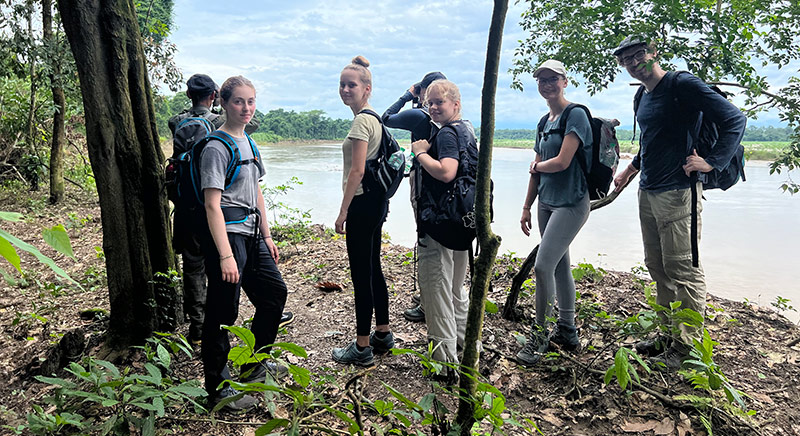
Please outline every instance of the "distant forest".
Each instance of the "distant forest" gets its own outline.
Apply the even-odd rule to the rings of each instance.
[[[273,142],[283,140],[342,140],[349,131],[351,119],[332,119],[320,110],[300,112],[275,109],[265,113],[256,110],[255,118],[259,121],[259,127],[254,137],[258,142]],[[166,122],[171,116],[191,107],[190,101],[182,92],[170,97],[156,96],[156,115],[159,134],[165,139],[171,136]],[[792,131],[789,127],[757,126],[749,126],[746,130],[743,141],[781,141],[789,141]],[[497,129],[495,133],[495,140],[535,140],[535,129]],[[620,141],[630,141],[633,134],[632,130],[617,129],[617,136]],[[410,140],[410,133],[402,130],[390,129],[397,140]],[[479,126],[476,126],[476,134],[479,134]]]

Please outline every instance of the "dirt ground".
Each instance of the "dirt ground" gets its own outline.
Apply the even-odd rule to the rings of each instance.
[[[54,274],[29,256],[23,255],[24,281],[19,285],[0,284],[0,380],[0,425],[22,424],[30,407],[51,390],[32,376],[56,370],[70,360],[100,351],[107,320],[82,320],[79,312],[93,308],[108,309],[108,292],[104,282],[104,260],[98,251],[102,244],[99,206],[88,195],[71,193],[62,207],[44,207],[44,192],[24,194],[0,191],[0,210],[23,212],[30,219],[21,223],[2,222],[3,229],[41,248],[41,227],[61,223],[67,227],[77,259],[69,259],[46,247],[42,250],[84,285],[85,291],[54,286]],[[521,347],[516,336],[528,334],[527,322],[508,322],[497,313],[487,313],[483,333],[484,350],[480,364],[483,375],[506,396],[508,406],[530,418],[547,435],[706,435],[699,413],[691,407],[668,406],[652,394],[636,389],[624,393],[614,382],[605,386],[602,374],[592,373],[588,368],[603,372],[610,366],[619,344],[613,341],[615,332],[595,316],[578,318],[582,349],[568,358],[557,358],[525,370],[510,360]],[[757,412],[751,419],[731,419],[719,410],[709,412],[716,435],[800,435],[799,347],[791,344],[800,334],[796,326],[772,310],[709,296],[706,325],[716,342],[715,359],[735,387],[745,394],[746,407]],[[317,227],[318,238],[282,248],[280,266],[290,291],[286,310],[293,311],[297,319],[278,340],[297,343],[306,349],[309,358],[292,361],[319,374],[326,374],[341,384],[358,370],[334,363],[329,351],[354,338],[355,326],[352,289],[343,239],[331,239],[330,234]],[[383,266],[390,293],[391,324],[398,346],[423,351],[426,340],[425,325],[406,322],[401,312],[408,307],[415,283],[409,248],[386,244],[383,249]],[[641,288],[630,273],[609,272],[595,284],[585,279],[578,283],[584,315],[602,311],[624,318],[646,308]],[[385,382],[416,402],[432,390],[417,358],[407,355],[382,357],[366,379],[362,395],[373,400],[390,397],[381,383]],[[212,424],[195,415],[181,415],[158,421],[159,434],[249,435],[271,416],[263,408]],[[639,370],[642,382],[657,394],[673,397],[683,394],[702,395],[676,374],[646,374]],[[502,307],[519,261],[501,257],[498,261],[489,299]],[[201,361],[183,357],[174,363],[175,374],[188,379],[202,379]],[[59,356],[58,340],[69,331],[77,331],[83,345],[81,354]],[[314,287],[320,280],[342,284],[343,291],[324,292]],[[243,295],[240,322],[252,315],[253,307]],[[520,298],[520,308],[530,316],[533,312],[533,297]],[[140,365],[144,358],[135,352],[121,365]],[[327,416],[324,422],[345,431],[348,426]],[[365,421],[381,423],[381,418],[367,412]],[[507,434],[528,434],[508,426]],[[420,427],[421,434],[431,434],[428,427]],[[275,416],[289,414],[280,407]]]

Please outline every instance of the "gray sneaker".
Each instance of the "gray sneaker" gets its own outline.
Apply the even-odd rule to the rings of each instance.
[[[212,401],[215,406],[224,401],[225,403],[222,409],[235,412],[248,410],[254,407],[259,402],[256,398],[250,395],[238,391],[230,386],[227,386],[219,391]],[[240,398],[232,399],[240,395]]]
[[[382,339],[377,336],[374,331],[370,336],[369,342],[374,354],[384,354],[389,352],[394,346],[394,338],[392,333],[390,332]]]
[[[257,364],[250,369],[243,366],[239,381],[242,383],[266,383],[266,376],[268,372],[275,380],[285,377],[288,373],[288,368],[284,365],[273,362],[264,362],[260,364]]]
[[[374,358],[372,348],[368,347],[361,351],[358,350],[355,340],[347,346],[343,348],[334,348],[331,353],[334,360],[339,363],[346,364],[353,364],[366,367],[372,366],[374,363]]]
[[[403,314],[405,319],[411,322],[425,322],[425,315],[424,310],[420,304],[416,306],[405,310]]]
[[[516,361],[524,366],[532,366],[539,362],[542,357],[549,349],[549,342],[547,332],[540,328],[534,327],[530,337],[521,351],[516,356]]]

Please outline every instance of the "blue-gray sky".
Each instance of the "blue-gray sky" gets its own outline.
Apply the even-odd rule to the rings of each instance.
[[[174,12],[176,28],[171,37],[178,50],[175,60],[186,77],[197,72],[209,74],[219,85],[229,76],[240,74],[252,80],[257,88],[257,107],[264,112],[278,108],[299,111],[321,109],[333,118],[351,118],[352,114],[338,96],[338,77],[343,67],[357,54],[369,59],[373,76],[372,104],[380,113],[428,71],[441,71],[461,89],[464,119],[479,120],[481,88],[492,2],[487,0],[409,1],[390,0],[370,2],[330,0],[260,1],[238,1],[176,0]],[[511,4],[505,25],[496,106],[496,128],[533,128],[547,108],[530,75],[524,76],[525,92],[510,89],[511,76],[508,72],[518,41],[527,35],[518,25],[523,6]],[[567,87],[567,98],[572,101],[586,103],[596,116],[620,119],[623,127],[631,127],[633,87],[629,76],[623,72],[609,88],[591,98],[584,87]],[[791,68],[769,73],[770,81],[777,86],[785,85]],[[777,125],[779,120],[773,112],[749,123],[759,125]]]

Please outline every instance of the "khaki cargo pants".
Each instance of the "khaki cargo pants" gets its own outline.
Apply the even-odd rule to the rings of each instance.
[[[656,301],[659,305],[669,308],[671,302],[681,301],[680,309],[691,309],[704,316],[706,304],[706,286],[702,265],[698,262],[698,267],[692,266],[690,226],[691,222],[691,190],[689,188],[662,192],[651,192],[639,190],[639,214],[645,254],[645,263],[652,278],[656,283]],[[702,340],[703,326],[691,326],[675,321],[673,327],[679,329],[681,342],[692,346],[692,339]],[[698,182],[698,239],[700,238],[702,202],[702,184]],[[666,321],[666,317],[662,315],[662,321]]]

